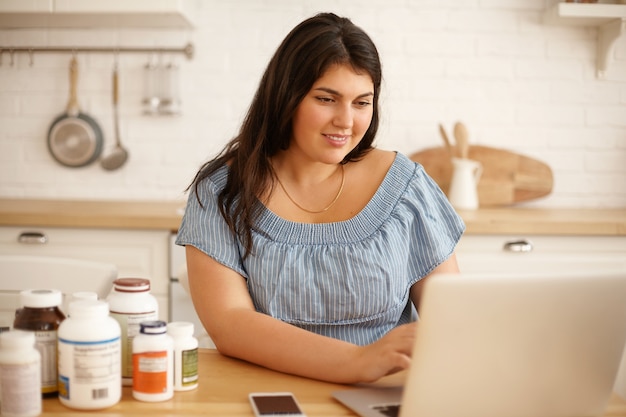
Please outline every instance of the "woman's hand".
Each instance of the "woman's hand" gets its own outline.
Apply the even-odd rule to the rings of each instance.
[[[355,365],[361,369],[362,375],[359,379],[363,382],[373,382],[384,376],[398,372],[408,368],[411,362],[411,355],[417,328],[417,322],[403,325],[396,327],[379,340],[369,345],[361,347],[356,360]]]

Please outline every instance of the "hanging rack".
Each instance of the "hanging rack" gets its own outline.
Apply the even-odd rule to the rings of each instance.
[[[0,46],[0,66],[2,61],[2,56],[4,52],[10,53],[11,65],[13,65],[13,57],[15,53],[27,53],[30,55],[31,65],[32,65],[34,53],[83,53],[87,52],[96,53],[157,53],[155,54],[167,53],[184,54],[187,59],[192,59],[194,54],[194,49],[193,44],[187,43],[184,47],[180,48],[164,47],[155,47],[151,48],[143,47],[10,47]]]

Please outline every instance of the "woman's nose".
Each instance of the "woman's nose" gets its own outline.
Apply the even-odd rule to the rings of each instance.
[[[343,128],[351,128],[354,122],[353,117],[353,108],[349,105],[341,105],[343,106],[338,106],[333,122],[335,126]]]

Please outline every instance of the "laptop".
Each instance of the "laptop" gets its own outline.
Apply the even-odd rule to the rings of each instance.
[[[333,392],[333,397],[362,417],[400,416],[409,417],[575,417],[603,415],[609,400],[626,342],[626,271],[612,274],[488,275],[443,274],[434,276],[426,283],[420,309],[420,318],[410,366],[403,387],[361,387]]]

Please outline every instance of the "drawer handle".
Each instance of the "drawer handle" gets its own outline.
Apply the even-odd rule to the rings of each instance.
[[[48,237],[44,233],[40,232],[22,232],[18,238],[18,242],[22,244],[44,244],[48,242]]]
[[[523,239],[519,239],[521,240],[516,240],[505,242],[504,247],[503,245],[503,250],[509,252],[531,252],[533,249],[533,245],[529,240]]]

